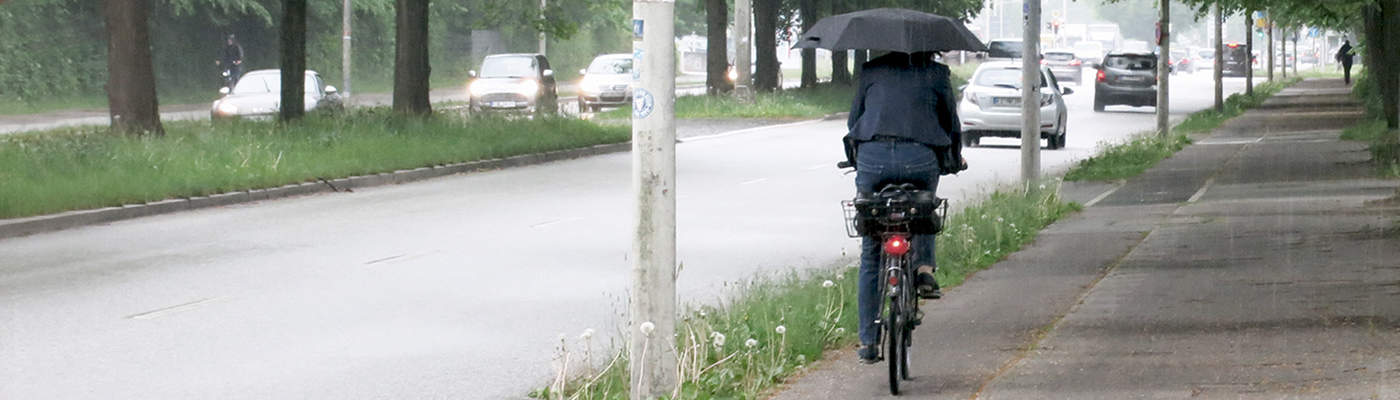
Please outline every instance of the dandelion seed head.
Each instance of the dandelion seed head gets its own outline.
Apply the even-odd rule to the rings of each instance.
[[[648,321],[640,324],[639,329],[641,333],[645,336],[649,336],[653,332],[655,328],[655,323]]]
[[[782,335],[786,333],[786,329],[784,325],[778,325],[775,329],[776,333]]]
[[[593,335],[595,331],[591,328],[586,328],[580,335],[580,339],[582,340],[586,340],[590,339]]]
[[[823,289],[824,288],[831,288],[835,286],[834,282],[830,280],[825,280],[822,284]]]
[[[759,343],[756,339],[752,338],[750,338],[745,341],[745,346],[748,348],[753,348],[757,347]]]

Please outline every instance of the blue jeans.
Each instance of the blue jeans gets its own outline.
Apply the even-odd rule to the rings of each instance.
[[[861,143],[857,151],[857,174],[855,180],[856,190],[862,192],[876,192],[887,184],[895,182],[916,184],[925,190],[936,191],[939,179],[938,160],[932,148],[918,143],[874,141]],[[863,237],[858,284],[859,337],[862,344],[868,345],[876,343],[880,332],[873,326],[881,305],[879,276],[881,272],[881,237]],[[917,235],[912,238],[913,244],[913,266],[924,265],[935,266],[934,253],[935,244],[933,235]]]

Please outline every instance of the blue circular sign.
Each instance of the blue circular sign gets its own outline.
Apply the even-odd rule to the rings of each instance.
[[[635,119],[644,119],[650,116],[654,109],[654,96],[647,90],[641,88],[637,88],[634,90],[633,107],[633,115]]]

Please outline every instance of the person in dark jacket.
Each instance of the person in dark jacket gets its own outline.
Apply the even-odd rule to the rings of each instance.
[[[1344,72],[1344,82],[1349,85],[1350,83],[1350,73],[1354,60],[1353,61],[1352,47],[1349,42],[1349,40],[1345,40],[1335,57],[1338,62],[1340,62]]]
[[[848,133],[844,140],[857,172],[855,183],[858,192],[871,193],[890,182],[913,183],[925,190],[936,191],[940,175],[959,172],[967,166],[960,154],[961,134],[948,66],[934,62],[932,53],[905,53],[891,52],[864,64],[848,121]],[[863,240],[858,285],[859,336],[862,346],[858,352],[862,362],[871,363],[878,359],[878,350],[875,346],[879,333],[874,324],[881,302],[879,295],[880,238],[866,236]],[[934,240],[933,235],[917,235],[912,238],[915,247],[914,264],[918,273],[918,287],[922,298],[937,298],[941,296],[935,279]]]
[[[231,80],[236,81],[241,75],[241,67],[244,57],[244,51],[242,47],[238,42],[234,34],[230,34],[226,36],[226,43],[222,50],[220,60],[216,61],[216,64],[221,65],[229,71]]]

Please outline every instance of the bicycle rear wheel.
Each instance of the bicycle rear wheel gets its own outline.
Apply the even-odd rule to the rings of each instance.
[[[903,342],[905,329],[898,299],[894,299],[889,305],[886,328],[886,355],[889,372],[889,379],[890,391],[892,395],[900,395],[901,370],[906,366],[904,355],[906,350]]]

